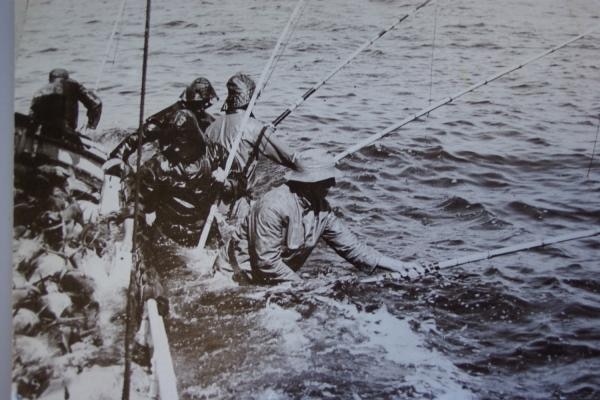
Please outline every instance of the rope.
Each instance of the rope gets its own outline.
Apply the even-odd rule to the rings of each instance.
[[[126,321],[125,354],[125,366],[122,399],[129,400],[131,372],[131,353],[132,325],[134,321],[132,306],[133,289],[135,284],[135,279],[138,265],[136,253],[138,241],[137,236],[139,205],[140,177],[139,173],[141,164],[142,140],[142,134],[144,118],[144,110],[146,86],[150,23],[151,0],[147,0],[146,5],[146,9],[143,58],[141,88],[137,151],[136,179],[135,180],[135,198],[133,218],[132,255],[132,266],[127,298]]]
[[[122,18],[125,8],[126,0],[122,0],[117,18],[115,19],[111,33],[108,40],[103,59],[100,70],[94,85],[94,91],[96,92],[98,91],[100,82],[103,75],[104,69],[108,59],[114,38],[116,34],[118,26]],[[116,58],[116,52],[115,55]]]
[[[587,36],[600,27],[596,27],[548,50],[536,55],[521,63],[508,68],[461,91],[452,96],[446,98],[425,108],[413,115],[390,127],[379,133],[375,134],[339,153],[335,158],[336,164],[345,157],[361,149],[370,145],[376,141],[382,138],[424,115],[434,110],[450,103],[466,94],[474,91],[480,87],[486,85],[491,82],[546,56],[577,40]]]
[[[590,161],[586,178],[589,178],[589,176],[592,166],[595,154],[596,145],[597,143],[600,130],[600,115],[599,113],[598,119],[598,123],[596,135],[593,147],[592,155]]]
[[[299,0],[289,20],[279,38],[269,60],[263,70],[261,76],[250,101],[246,109],[238,132],[231,146],[224,170],[225,178],[229,175],[234,160],[246,126],[259,93],[261,92],[264,87],[268,73],[281,47],[284,40],[288,37],[288,33],[302,6],[304,6],[305,0]],[[212,205],[208,216],[202,230],[198,246],[198,248],[203,249],[208,238],[208,234],[217,210],[217,204],[221,197],[219,193],[216,200]]]

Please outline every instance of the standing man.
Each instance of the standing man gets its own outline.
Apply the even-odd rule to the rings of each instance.
[[[399,261],[384,255],[369,247],[347,228],[343,222],[334,214],[326,198],[329,188],[335,185],[338,175],[333,158],[323,151],[317,150],[308,150],[298,154],[296,161],[297,170],[289,172],[286,176],[287,182],[267,192],[263,197],[253,204],[249,213],[230,239],[220,250],[215,263],[215,269],[233,275],[234,279],[243,282],[274,284],[287,281],[297,281],[302,280],[297,273],[311,253],[321,238],[338,254],[358,268],[369,271],[380,268],[399,272],[408,277],[419,276],[424,271],[409,270]]]
[[[251,114],[245,127],[241,141],[237,150],[231,171],[244,173],[247,183],[247,195],[251,197],[251,191],[255,184],[254,175],[258,156],[262,154],[273,161],[289,168],[294,168],[293,154],[287,146],[272,137],[274,129],[259,121]],[[230,150],[234,141],[240,130],[244,114],[249,104],[255,89],[255,82],[247,75],[238,72],[227,81],[228,96],[222,109],[226,114],[216,118],[206,131],[204,137],[206,142],[217,144],[226,149]],[[245,215],[249,208],[249,199],[245,196],[234,200],[233,209],[234,220]],[[227,151],[225,158],[229,155]]]
[[[75,139],[77,136],[78,110],[79,101],[86,107],[88,120],[87,127],[93,130],[98,126],[102,111],[102,103],[98,96],[78,82],[69,78],[68,70],[57,68],[49,72],[49,83],[39,90],[34,96],[31,103],[30,114],[33,121],[33,131],[41,125],[41,134],[52,137]]]
[[[203,133],[215,119],[212,115],[205,111],[212,105],[213,98],[219,100],[215,91],[208,79],[199,77],[186,87],[177,102],[148,118],[143,127],[142,144],[157,141],[161,150],[168,147],[175,134],[184,130],[193,132],[201,137]],[[132,153],[136,152],[138,138],[137,131],[123,140],[110,154],[110,158],[119,158],[126,162]]]

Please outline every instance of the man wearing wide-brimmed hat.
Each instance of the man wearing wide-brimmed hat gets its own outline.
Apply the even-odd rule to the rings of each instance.
[[[251,192],[255,184],[254,173],[258,156],[263,155],[275,162],[293,169],[293,154],[288,147],[273,137],[274,129],[257,120],[251,115],[244,128],[242,139],[237,150],[231,171],[243,172],[247,180],[247,194],[251,197]],[[227,85],[228,95],[222,108],[225,114],[216,118],[205,133],[205,140],[209,143],[215,143],[226,149],[231,149],[241,127],[244,114],[255,90],[255,82],[247,75],[238,72],[228,80]],[[248,201],[241,201],[235,205],[233,214],[239,217],[245,215],[249,205]]]
[[[201,76],[190,83],[182,93],[178,101],[146,119],[143,129],[142,144],[157,141],[161,150],[170,146],[174,137],[185,131],[189,131],[201,137],[203,133],[215,119],[211,114],[206,111],[211,105],[214,99],[219,99],[209,80]],[[136,131],[124,139],[110,154],[111,158],[119,158],[126,162],[137,149],[138,136]]]
[[[335,215],[326,199],[329,189],[334,186],[339,175],[332,157],[322,150],[307,150],[298,154],[295,160],[296,170],[286,174],[286,183],[269,191],[252,206],[248,215],[238,227],[230,240],[220,251],[215,264],[215,269],[232,274],[235,279],[248,282],[273,284],[286,281],[296,281],[300,279],[297,273],[313,250],[321,238],[341,256],[358,268],[370,271],[378,267],[412,275],[401,262],[384,255],[369,247],[347,228],[343,222]]]

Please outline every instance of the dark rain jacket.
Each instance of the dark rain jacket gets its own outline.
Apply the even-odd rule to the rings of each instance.
[[[326,201],[317,206],[312,205],[303,197],[291,191],[288,185],[282,185],[271,190],[252,206],[250,212],[229,241],[220,251],[217,266],[226,270],[231,267],[230,272],[240,273],[250,280],[257,283],[276,283],[297,279],[296,271],[300,269],[321,238],[341,256],[357,267],[372,269],[378,265],[381,254],[358,239],[334,213]]]
[[[212,162],[220,156],[214,152],[222,151],[214,147],[207,154],[195,161],[187,163],[177,161],[174,157],[159,153],[143,164],[140,170],[140,200],[142,213],[156,213],[155,223],[160,231],[178,243],[185,246],[192,246],[197,245],[204,223],[217,193],[218,183],[212,178],[212,172],[220,166]],[[225,195],[234,196],[236,190],[243,190],[236,186],[239,179],[232,179],[229,183],[230,190]],[[133,174],[129,179],[130,203],[130,210],[133,210],[133,193],[135,177]]]
[[[186,108],[184,101],[181,100],[149,117],[144,124],[142,138],[142,144],[153,142],[158,142],[161,149],[167,147],[170,143],[173,135],[182,129],[188,129],[201,135],[215,119],[212,115],[204,111],[200,112],[194,112]],[[111,158],[119,158],[126,161],[137,149],[138,136],[137,131],[124,139],[110,154]]]
[[[43,133],[52,136],[56,136],[65,133],[74,133],[77,128],[78,121],[79,101],[87,108],[88,127],[95,129],[99,122],[102,111],[102,103],[98,96],[92,91],[87,89],[80,83],[72,79],[56,79],[45,86],[36,93],[31,101],[30,114],[36,126],[42,125]]]

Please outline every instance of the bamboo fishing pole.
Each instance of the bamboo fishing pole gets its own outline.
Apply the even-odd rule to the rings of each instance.
[[[276,127],[295,110],[309,98],[321,87],[325,84],[335,75],[366,49],[387,33],[396,27],[405,20],[416,13],[433,0],[426,0],[415,8],[409,13],[397,18],[392,24],[380,31],[361,45],[349,56],[339,64],[322,79],[316,83],[303,94],[293,103],[288,106],[279,116],[272,121],[271,126]],[[211,209],[202,231],[198,246],[200,248],[204,248],[208,235],[209,230],[213,220],[217,208],[214,204]],[[262,139],[264,132],[268,126],[265,126],[258,138]],[[248,164],[250,163],[256,154],[252,154],[249,159]],[[230,171],[226,170],[227,174]],[[231,152],[229,158],[231,157]]]
[[[390,279],[409,279],[411,275],[422,276],[425,272],[451,268],[478,261],[485,260],[504,255],[506,255],[559,243],[595,236],[600,234],[600,229],[592,229],[579,232],[531,241],[519,244],[471,254],[466,256],[444,261],[425,264],[405,264],[406,273],[394,272],[389,272],[366,278],[360,280],[361,283],[374,283]]]
[[[264,68],[243,116],[239,130],[230,148],[223,174],[226,179],[230,171],[247,124],[258,96],[266,84],[266,79],[278,53],[283,43],[287,38],[291,27],[299,14],[302,7],[304,6],[305,0],[299,0],[275,46],[267,63]],[[217,211],[217,204],[220,200],[220,195],[218,195],[216,201],[212,204],[208,215],[202,230],[198,245],[198,249],[204,249],[213,220]],[[223,124],[226,122],[223,119]]]
[[[148,56],[149,50],[150,21],[151,13],[151,0],[146,0],[146,7],[143,56],[141,84],[140,101],[137,148],[137,160],[135,182],[132,245],[131,251],[132,263],[130,274],[130,279],[127,293],[126,310],[125,354],[124,380],[122,390],[122,400],[129,400],[130,392],[131,366],[131,343],[133,328],[133,290],[135,283],[136,268],[139,268],[136,253],[138,242],[137,236],[139,207],[141,182],[140,173],[142,146],[142,135],[144,116],[144,111],[146,88]]]
[[[426,0],[410,12],[398,18],[389,26],[379,32],[356,49],[354,52],[338,65],[320,81],[315,84],[310,88],[275,119],[273,120],[272,125],[277,126],[322,86],[338,72],[348,64],[361,53],[375,42],[397,26],[402,22],[419,11],[422,8],[433,0]]]
[[[474,91],[479,88],[531,63],[540,59],[564,47],[577,40],[589,35],[600,27],[599,25],[588,31],[534,56],[519,64],[514,65],[473,85],[453,95],[439,101],[427,107],[379,133],[373,135],[357,143],[335,156],[335,162],[337,163],[342,159],[351,154],[369,145],[395,131],[413,121],[441,107],[450,103],[466,94]]]

